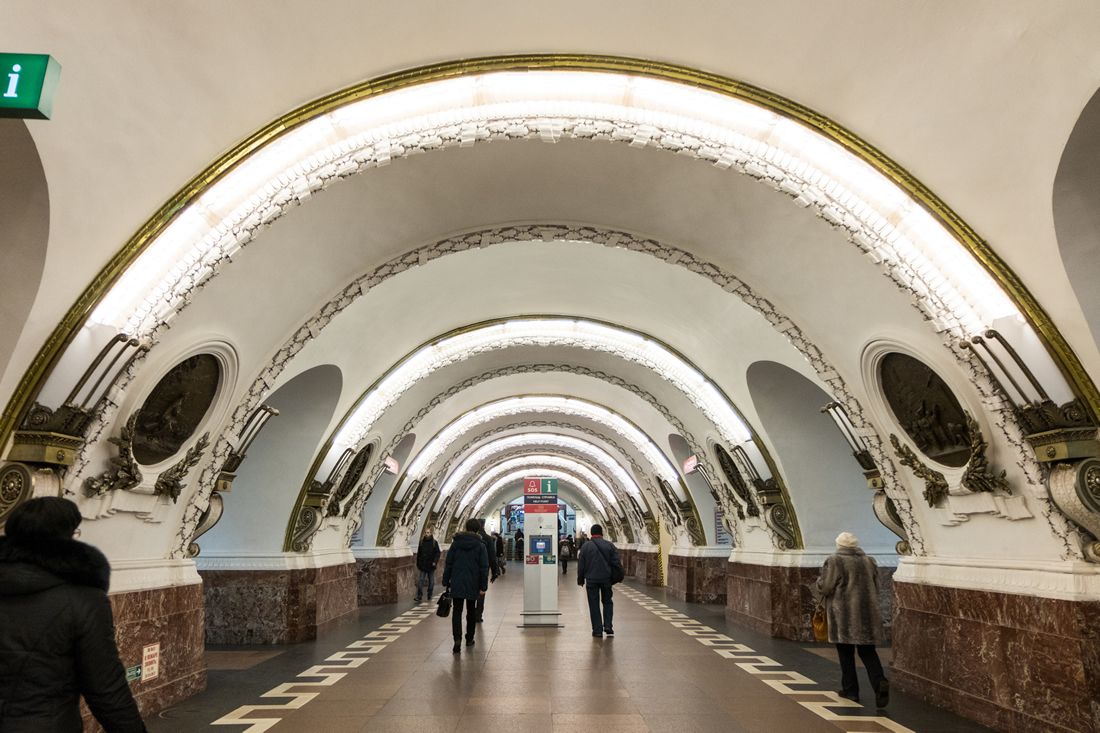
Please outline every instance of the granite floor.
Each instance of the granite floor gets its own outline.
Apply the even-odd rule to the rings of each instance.
[[[491,587],[476,646],[452,655],[450,621],[433,616],[434,607],[405,603],[364,609],[357,621],[335,628],[314,642],[279,647],[219,648],[212,650],[208,691],[163,712],[148,724],[153,733],[193,731],[216,725],[219,730],[341,733],[347,731],[430,733],[475,730],[574,731],[764,732],[909,731],[947,733],[987,730],[898,693],[886,711],[848,705],[830,692],[838,688],[839,671],[825,648],[772,639],[725,621],[722,607],[680,603],[666,598],[662,590],[630,582],[615,588],[615,638],[592,639],[583,591],[567,579],[558,593],[564,629],[518,629],[522,607],[522,565],[512,562],[509,573]]]

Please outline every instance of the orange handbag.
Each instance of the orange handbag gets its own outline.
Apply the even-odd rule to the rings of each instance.
[[[824,642],[828,640],[828,628],[827,613],[824,605],[818,604],[813,613],[811,621],[815,640],[819,642]]]

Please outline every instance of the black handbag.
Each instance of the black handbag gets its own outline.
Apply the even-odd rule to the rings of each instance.
[[[436,615],[440,617],[445,618],[449,616],[451,611],[452,601],[449,592],[445,591],[440,596],[438,600],[438,605]]]

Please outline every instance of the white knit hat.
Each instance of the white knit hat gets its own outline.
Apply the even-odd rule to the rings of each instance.
[[[855,548],[859,547],[859,538],[849,532],[845,531],[838,535],[835,541],[838,548]]]

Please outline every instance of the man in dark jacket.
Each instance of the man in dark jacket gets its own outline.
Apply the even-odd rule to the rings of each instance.
[[[487,592],[489,577],[489,559],[485,545],[477,533],[480,527],[478,520],[470,518],[465,525],[465,531],[456,533],[447,554],[442,582],[448,590],[453,601],[452,626],[454,643],[453,652],[459,654],[462,635],[462,609],[466,607],[466,646],[473,646],[475,638],[476,600]]]
[[[75,503],[58,497],[41,497],[27,502],[14,509],[5,526],[6,537],[0,537],[0,733],[79,733],[83,728],[78,701],[82,694],[94,716],[108,733],[145,733],[145,727],[127,683],[115,640],[112,611],[107,595],[110,567],[104,555],[92,546],[74,540],[81,517]]]
[[[419,545],[416,557],[416,564],[419,572],[415,602],[420,603],[423,597],[423,587],[427,585],[427,601],[431,602],[434,589],[434,576],[441,553],[439,543],[433,538],[432,528],[427,528]]]
[[[485,524],[483,519],[478,519],[478,534],[485,546],[488,555],[490,574],[490,583],[495,582],[499,575],[499,567],[497,563],[495,549],[495,543],[491,537],[485,532],[484,528]],[[483,620],[483,616],[485,600],[485,593],[478,597],[476,604],[476,622],[480,624]]]
[[[621,562],[616,546],[602,537],[602,527],[595,523],[591,528],[591,538],[583,544],[578,553],[577,571],[578,585],[586,586],[592,629],[592,637],[602,638],[604,634],[613,637],[612,567],[621,568]],[[603,613],[601,618],[600,603],[602,599]]]

